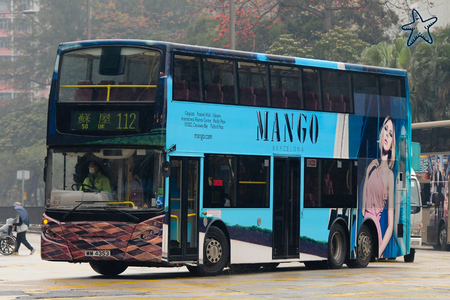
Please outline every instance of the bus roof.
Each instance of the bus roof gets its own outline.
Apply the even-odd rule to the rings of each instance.
[[[150,46],[163,46],[175,51],[186,52],[207,55],[218,55],[226,57],[231,57],[247,59],[253,59],[270,62],[288,63],[305,66],[361,72],[382,74],[406,77],[407,73],[406,70],[348,63],[307,58],[294,57],[263,53],[250,52],[210,47],[192,45],[149,40],[125,39],[105,39],[101,40],[89,40],[60,43],[60,51],[64,51],[81,47],[107,45]]]

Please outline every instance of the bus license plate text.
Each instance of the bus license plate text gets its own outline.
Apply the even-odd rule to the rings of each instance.
[[[92,256],[103,257],[109,257],[110,255],[110,251],[102,250],[97,250],[93,251],[85,251],[85,256],[94,257]]]

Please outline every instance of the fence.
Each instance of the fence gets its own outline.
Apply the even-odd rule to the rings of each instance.
[[[30,224],[41,224],[42,218],[45,208],[43,207],[25,207],[28,213],[30,220]],[[0,207],[0,224],[5,224],[7,218],[15,218],[17,214],[17,213],[12,206],[7,206],[9,207]]]

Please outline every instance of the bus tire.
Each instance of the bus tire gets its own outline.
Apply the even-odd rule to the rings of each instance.
[[[120,274],[126,270],[128,266],[126,264],[118,262],[112,261],[91,261],[89,263],[92,269],[96,272],[102,275],[114,277]]]
[[[406,263],[410,263],[414,262],[415,256],[415,250],[416,249],[412,248],[410,249],[410,253],[404,256],[404,262]]]
[[[438,241],[439,243],[439,249],[442,251],[446,251],[448,250],[447,237],[448,234],[447,229],[445,224],[442,224],[439,229]]]
[[[347,261],[347,266],[350,268],[366,268],[369,263],[372,257],[373,253],[373,241],[371,232],[367,226],[363,224],[360,229],[357,239],[357,259],[352,259]]]
[[[218,228],[212,225],[205,236],[204,249],[203,265],[195,266],[189,266],[188,269],[191,273],[195,275],[208,276],[213,276],[221,274],[224,268],[228,265],[229,257],[229,244],[227,239],[224,233]]]
[[[328,267],[331,269],[340,269],[344,263],[346,259],[347,249],[347,242],[346,235],[345,231],[340,224],[334,223],[330,230],[328,242]]]

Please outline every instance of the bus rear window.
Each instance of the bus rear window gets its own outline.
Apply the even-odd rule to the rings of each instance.
[[[148,102],[154,102],[156,94],[160,71],[161,52],[142,48],[120,47],[99,47],[97,48],[89,48],[67,52],[62,55],[59,78],[59,102],[93,102],[97,101],[106,102],[110,101],[117,102],[141,101]]]

